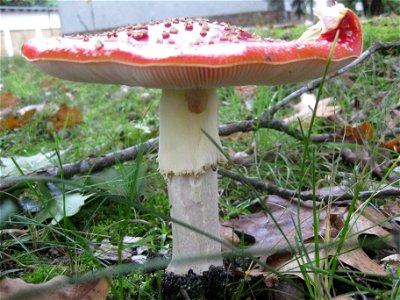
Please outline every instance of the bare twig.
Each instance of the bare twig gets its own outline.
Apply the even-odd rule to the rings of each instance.
[[[257,190],[266,192],[280,196],[287,199],[292,199],[294,200],[299,199],[305,201],[314,199],[313,191],[304,191],[299,194],[298,191],[289,189],[282,188],[272,183],[242,176],[227,170],[219,169],[219,174],[243,183],[256,189]],[[321,193],[317,191],[315,196],[315,200],[321,202],[326,203],[329,201],[339,201],[342,203],[350,200],[354,197],[354,193],[348,190],[347,191],[340,189],[333,189],[328,192]],[[400,188],[390,187],[386,187],[375,191],[362,191],[358,193],[357,198],[360,200],[372,197],[377,198],[392,197],[396,197],[400,196]]]
[[[225,125],[220,126],[219,131],[220,136],[227,136],[234,133],[239,132],[248,132],[263,128],[267,128],[272,129],[283,132],[299,140],[304,140],[302,133],[291,125],[283,122],[274,118],[270,119],[267,115],[263,115],[261,119],[253,119],[244,121],[240,121]],[[335,133],[331,134],[321,134],[311,135],[311,141],[315,143],[319,143],[336,140],[339,136],[338,137]]]
[[[143,143],[118,151],[109,153],[102,156],[95,157],[91,157],[72,163],[62,165],[64,179],[65,178],[70,178],[77,174],[85,174],[92,172],[99,171],[114,165],[119,162],[124,162],[132,160],[142,151],[144,153],[148,153],[158,148],[158,138],[153,138]],[[60,177],[60,168],[56,166],[50,168],[38,170],[25,175],[27,176],[45,176]],[[15,178],[2,178],[0,185],[0,191],[6,190],[21,182],[21,179]]]

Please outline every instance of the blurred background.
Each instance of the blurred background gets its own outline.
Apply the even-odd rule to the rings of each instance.
[[[53,0],[0,0],[0,30],[1,34],[0,55],[5,56],[18,55],[21,45],[30,38],[37,37],[100,31],[124,25],[144,22],[161,20],[171,17],[204,17],[247,27],[274,26],[285,26],[298,23],[314,23],[312,8],[333,5],[334,0],[255,0],[247,1],[241,0],[183,1],[120,1],[86,0],[61,1]],[[361,16],[376,16],[384,14],[399,14],[400,8],[400,0],[346,0],[341,2],[356,11]]]

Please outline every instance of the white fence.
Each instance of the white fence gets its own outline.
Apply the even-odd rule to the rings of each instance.
[[[57,9],[43,8],[13,7],[0,7],[0,30],[1,34],[0,53],[1,56],[12,56],[20,53],[20,48],[24,42],[31,38],[38,37],[55,35],[59,35],[61,31],[61,23]]]
[[[271,11],[275,9],[270,6],[271,0],[199,0],[195,1],[179,0],[172,1],[164,0],[131,1],[79,0],[70,1],[63,0],[59,0],[58,4],[62,25],[62,31],[66,34],[81,32],[104,30],[128,24],[132,24],[146,22],[153,20],[157,21],[173,17],[207,17]],[[285,11],[290,10],[290,4],[292,0],[282,0],[280,9]]]

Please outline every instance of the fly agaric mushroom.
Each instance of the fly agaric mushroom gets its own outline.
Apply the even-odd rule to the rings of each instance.
[[[177,19],[125,27],[104,34],[76,36],[31,40],[23,45],[22,54],[31,62],[44,71],[54,76],[73,81],[128,85],[162,89],[160,112],[159,170],[167,178],[172,217],[190,225],[211,236],[219,238],[217,174],[216,167],[225,160],[216,146],[221,146],[218,133],[218,100],[216,94],[216,87],[240,85],[274,85],[302,81],[319,77],[323,74],[337,31],[338,37],[329,71],[334,71],[355,59],[362,51],[362,38],[360,22],[355,14],[339,4],[319,12],[320,23],[314,26],[299,40],[290,42],[260,38],[236,26],[199,19]],[[184,274],[190,269],[199,274],[209,269],[211,265],[222,266],[221,247],[218,241],[180,225],[172,223],[173,251],[172,260],[167,269],[177,274]],[[185,257],[202,257],[202,260],[181,261]]]

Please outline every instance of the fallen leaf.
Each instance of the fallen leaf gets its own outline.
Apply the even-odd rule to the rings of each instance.
[[[400,105],[397,105],[397,106],[390,110],[387,117],[387,123],[389,128],[395,128],[400,126]]]
[[[242,138],[243,132],[239,131],[237,132],[235,132],[227,136],[221,137],[223,141],[224,140],[229,140],[235,142],[242,140],[243,140],[243,136]]]
[[[67,217],[75,215],[85,203],[86,199],[88,199],[92,194],[84,195],[77,193],[73,193],[69,192],[64,195],[64,197],[61,195],[55,196],[50,203],[46,204],[48,206],[35,216],[36,221],[40,223],[47,219],[52,218],[51,224],[55,225],[58,222],[63,219],[64,215]]]
[[[307,247],[305,251],[307,251],[307,255],[303,254],[298,254],[294,256],[290,259],[284,262],[279,265],[275,266],[275,270],[280,273],[290,275],[294,275],[304,280],[305,273],[304,275],[301,266],[308,265],[315,265],[315,252],[312,250],[313,244],[312,247]],[[319,254],[321,260],[319,268],[321,268],[323,263],[324,258],[327,258],[324,250],[320,249]],[[310,270],[306,270],[308,271],[306,276],[309,276],[312,281],[314,281],[314,273]]]
[[[53,166],[58,163],[57,162],[56,152],[52,152],[44,153],[39,153],[35,155],[31,156],[14,156],[13,158],[16,162],[18,166],[22,171],[25,174],[35,171],[39,169],[42,169]],[[8,157],[0,157],[0,177],[12,176],[16,176],[20,175],[20,174],[12,159]],[[67,150],[58,152],[62,158],[66,154]]]
[[[21,108],[13,114],[12,112],[12,108],[10,107],[3,109],[0,113],[0,131],[4,130],[20,128],[30,122],[35,114],[42,111],[44,108],[44,104],[40,104],[38,105],[29,105]]]
[[[246,166],[250,166],[254,161],[253,157],[249,155],[246,151],[242,151],[236,152],[231,148],[228,148],[228,155],[230,159],[235,165]]]
[[[83,122],[83,118],[82,113],[78,109],[73,107],[73,108],[68,107],[66,104],[62,104],[59,108],[56,114],[50,117],[49,118],[49,119],[53,124],[55,130],[58,131],[63,128],[71,128],[75,127],[79,125]]]
[[[237,232],[241,232],[253,238],[255,244],[249,249],[256,250],[263,255],[262,261],[282,274],[294,275],[304,279],[303,266],[311,262],[315,262],[314,243],[315,238],[313,212],[311,204],[302,202],[300,207],[295,203],[277,196],[269,196],[265,202],[270,213],[262,212],[241,216],[224,224],[226,226],[230,226]],[[362,203],[358,203],[356,212],[351,217],[348,235],[341,250],[337,255],[337,244],[335,240],[339,238],[338,233],[342,230],[348,213],[345,207],[331,207],[329,213],[324,209],[318,210],[319,222],[319,229],[318,238],[322,245],[323,240],[329,241],[329,251],[320,247],[319,256],[322,264],[324,257],[335,255],[344,264],[365,273],[380,275],[388,275],[384,268],[369,257],[360,246],[358,236],[362,234],[372,235],[384,240],[389,247],[395,247],[390,233],[381,226],[392,227],[387,221],[386,217],[370,207],[361,207]],[[266,279],[271,273],[258,265],[249,272],[249,276],[265,276]],[[301,254],[292,253],[299,251],[296,239],[303,241]],[[313,279],[314,273],[310,270],[307,274]],[[277,225],[272,219],[271,214],[275,218]],[[301,238],[297,235],[301,230]],[[326,229],[328,225],[330,230]]]
[[[269,274],[265,276],[264,277],[263,281],[266,287],[270,289],[277,286],[279,283],[279,279],[277,275],[275,274]],[[254,276],[257,277],[259,276]]]
[[[267,206],[277,223],[276,225],[271,216],[264,212],[259,212],[251,214],[242,215],[237,219],[233,219],[223,224],[225,226],[232,227],[235,232],[243,233],[254,240],[253,248],[262,249],[263,253],[268,256],[278,252],[289,249],[288,241],[291,247],[296,247],[295,239],[298,237],[298,231],[302,231],[302,241],[313,241],[314,235],[314,225],[312,204],[302,202],[299,211],[296,203],[275,195],[270,195],[263,201],[265,206]],[[325,226],[326,218],[326,210],[319,211],[320,221],[320,227]],[[344,212],[345,208],[341,207],[336,207],[331,210],[339,214]],[[282,236],[283,231],[286,237]],[[321,235],[325,234],[322,231]]]
[[[353,86],[354,83],[358,76],[356,73],[352,72],[347,72],[343,74],[342,74],[341,78],[344,82],[349,88]]]
[[[300,102],[293,107],[297,113],[296,114],[285,119],[283,121],[287,123],[291,123],[300,121],[303,127],[307,127],[308,126],[312,116],[314,108],[316,104],[317,100],[315,95],[305,93],[300,96]],[[325,118],[333,117],[340,112],[340,106],[334,106],[330,105],[334,98],[326,98],[320,100],[317,107],[316,113],[316,117]]]
[[[19,101],[18,102],[18,98],[16,96],[9,92],[5,92],[1,91],[0,94],[0,109],[2,110],[6,108],[13,108],[17,106]]]
[[[379,223],[375,223],[371,220],[370,220],[362,214],[354,213],[351,218],[350,223],[350,229],[352,233],[358,235],[362,234],[366,234],[378,237],[385,241],[389,246],[395,247],[395,243],[392,239],[392,235],[388,231],[381,227]],[[343,214],[343,218],[347,218],[348,213],[347,212]]]
[[[304,291],[295,286],[290,282],[284,281],[280,281],[274,287],[271,291],[271,299],[278,300],[290,300],[305,299],[305,296]]]
[[[1,230],[0,231],[0,235],[12,235],[18,237],[23,236],[29,233],[29,230],[23,229],[3,229]]]
[[[359,145],[354,148],[343,147],[340,151],[342,158],[348,162],[354,165],[360,165],[361,168],[369,167],[373,174],[379,178],[383,178],[385,176],[385,172],[377,162],[374,156],[368,148],[363,145]],[[395,181],[399,179],[399,176],[395,173],[397,172],[393,172],[389,174],[388,179],[391,182]]]
[[[15,129],[20,128],[26,124],[32,119],[34,114],[36,113],[36,112],[37,111],[34,109],[27,111],[22,115],[16,115],[10,114],[0,120],[0,131],[2,131],[10,129]]]
[[[387,200],[382,207],[380,207],[384,214],[385,213],[388,217],[389,215],[391,219],[395,221],[400,222],[400,201],[397,201]]]
[[[395,276],[396,276],[397,271],[400,267],[400,254],[394,254],[390,255],[381,259],[382,267],[389,271]]]
[[[235,91],[236,93],[244,103],[247,110],[251,112],[252,110],[253,112],[254,103],[257,93],[257,86],[253,85],[249,85],[251,86],[239,86],[235,87]]]
[[[366,253],[362,249],[358,248],[355,249],[352,247],[345,246],[342,250],[340,255],[338,257],[340,261],[364,273],[372,274],[377,275],[387,276],[388,274],[384,269],[384,268],[368,257]]]
[[[0,118],[3,117],[11,112],[18,104],[18,98],[11,93],[7,92],[0,92]]]
[[[400,136],[398,137],[397,137],[388,141],[383,142],[381,145],[381,147],[397,152],[400,152]]]
[[[349,142],[358,143],[364,143],[365,141],[369,141],[373,139],[374,133],[374,128],[372,124],[368,122],[363,122],[363,123],[351,126],[347,125],[344,127],[343,131],[344,139]]]
[[[223,240],[233,245],[238,245],[240,244],[240,240],[236,233],[235,233],[231,227],[221,226],[220,227],[220,235]],[[226,247],[226,246],[222,245],[222,250],[224,251],[228,251],[231,250]]]
[[[15,200],[10,198],[5,198],[0,201],[0,223],[6,224],[4,223],[9,222],[9,218],[13,215],[18,213],[19,209],[19,208],[17,205]]]
[[[114,245],[112,245],[109,239],[104,239],[101,243],[99,248],[95,251],[94,255],[98,258],[109,262],[118,262],[119,260],[119,251],[118,246]],[[122,249],[121,254],[120,253],[122,262],[128,262],[132,259],[133,253],[132,249],[128,248],[126,249]]]
[[[0,294],[2,295],[2,299],[6,300],[7,299],[12,300],[18,293],[24,293],[23,299],[30,300],[99,300],[106,299],[108,294],[109,286],[107,279],[103,278],[101,279],[73,284],[68,284],[68,278],[65,276],[57,276],[47,282],[40,284],[31,284],[27,283],[21,279],[15,279],[5,278],[0,281]]]
[[[365,207],[361,201],[357,201],[356,206],[356,208],[361,208],[362,212],[362,216],[368,220],[371,223],[367,225],[376,226],[378,225],[389,230],[393,230],[393,227],[388,220],[387,216],[386,216],[378,209],[371,205],[366,206]],[[392,202],[395,204],[397,203],[399,206],[399,202]]]

